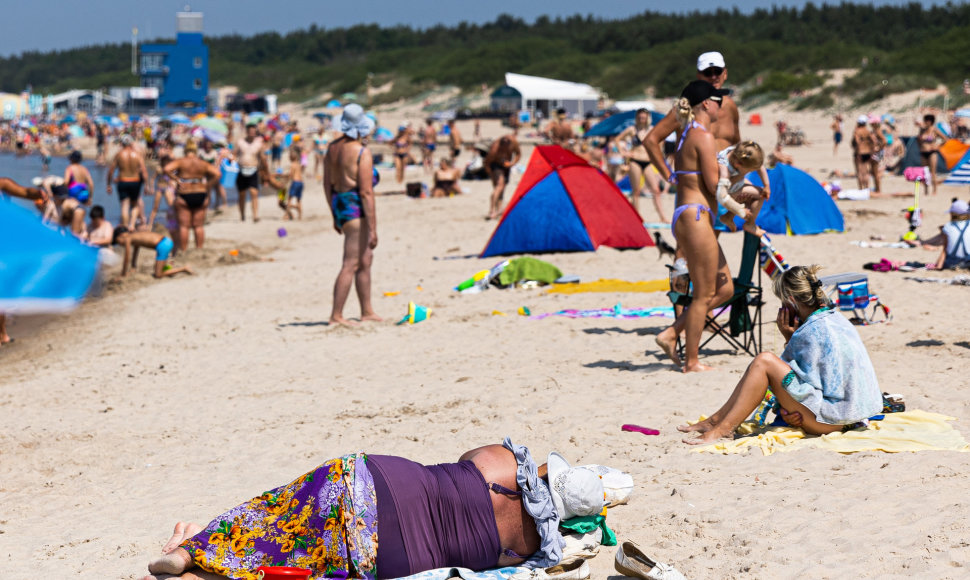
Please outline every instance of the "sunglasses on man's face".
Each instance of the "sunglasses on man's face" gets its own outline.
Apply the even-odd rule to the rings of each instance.
[[[722,107],[722,103],[723,99],[720,97],[710,97],[709,100],[716,103],[720,109]]]
[[[702,71],[701,75],[705,77],[716,77],[720,76],[723,72],[725,68],[719,67],[709,67]]]

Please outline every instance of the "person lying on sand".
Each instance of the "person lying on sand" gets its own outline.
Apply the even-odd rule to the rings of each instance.
[[[147,566],[151,574],[182,574],[195,568],[234,578],[251,576],[259,566],[271,563],[311,569],[313,577],[396,578],[445,567],[462,567],[479,570],[518,565],[531,558],[530,566],[550,566],[560,562],[564,542],[557,528],[562,519],[600,514],[605,504],[603,485],[597,474],[580,466],[573,468],[557,453],[549,453],[547,464],[537,467],[528,449],[506,438],[502,445],[490,445],[467,451],[456,462],[427,466],[399,457],[357,453],[330,460],[286,485],[280,486],[227,511],[205,526],[180,521],[159,556]],[[188,573],[180,578],[213,577]],[[528,482],[523,488],[516,482],[520,476]]]
[[[167,261],[175,244],[170,237],[150,231],[142,231],[130,232],[126,226],[119,226],[114,230],[112,245],[124,245],[125,253],[121,277],[127,277],[130,268],[137,268],[137,259],[140,248],[147,248],[156,250],[156,259],[153,274],[155,278],[169,277],[181,273],[193,274],[194,273],[188,266],[176,268],[168,267]]]
[[[737,427],[759,406],[769,389],[780,403],[780,415],[790,424],[814,435],[830,433],[879,413],[882,408],[882,397],[871,361],[857,331],[846,318],[830,306],[816,274],[820,266],[796,266],[787,271],[774,283],[774,292],[783,302],[775,323],[788,344],[780,357],[764,351],[755,357],[727,402],[709,418],[694,424],[677,427],[683,433],[697,432],[701,437],[683,440],[689,444],[706,444],[732,435]]]

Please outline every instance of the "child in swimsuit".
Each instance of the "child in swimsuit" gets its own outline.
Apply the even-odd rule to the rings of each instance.
[[[139,248],[155,249],[156,257],[153,273],[153,277],[157,278],[168,277],[181,273],[193,274],[194,273],[188,266],[176,268],[169,266],[167,262],[175,245],[172,238],[148,230],[131,232],[124,226],[117,226],[113,232],[112,245],[123,245],[125,249],[125,254],[121,276],[126,277],[131,269],[136,267]]]
[[[288,220],[293,219],[294,211],[298,220],[302,218],[302,198],[304,185],[303,180],[303,167],[298,151],[290,150],[290,165],[287,177],[289,183],[289,187],[284,219]]]
[[[743,230],[759,237],[765,233],[755,222],[763,203],[770,195],[770,188],[768,176],[763,164],[764,158],[763,149],[754,141],[745,141],[737,145],[726,148],[717,154],[720,176],[716,193],[719,221],[732,232],[737,231],[733,216],[738,216],[744,220]],[[746,175],[756,170],[764,186],[758,187],[746,179]]]

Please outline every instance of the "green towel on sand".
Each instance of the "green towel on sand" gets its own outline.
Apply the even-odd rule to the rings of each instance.
[[[602,545],[607,546],[613,546],[617,545],[617,539],[615,534],[606,524],[606,517],[602,515],[597,515],[593,516],[577,516],[560,523],[560,527],[576,532],[585,534],[593,531],[598,527],[602,528]]]
[[[563,275],[561,271],[552,264],[530,257],[519,257],[511,260],[498,276],[498,280],[503,287],[509,286],[521,281],[532,280],[547,284],[551,284]]]

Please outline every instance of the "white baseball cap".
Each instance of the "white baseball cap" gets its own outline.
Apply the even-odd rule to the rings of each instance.
[[[725,68],[726,66],[723,55],[719,52],[707,52],[699,55],[697,62],[697,71],[703,71],[710,67],[714,67]]]
[[[959,215],[963,214],[970,213],[970,206],[966,201],[960,200],[956,200],[952,202],[948,213],[955,215]]]
[[[548,455],[547,461],[549,486],[552,493],[553,502],[562,522],[576,516],[588,516],[600,514],[607,504],[603,484],[599,475],[591,470],[584,467],[570,467],[569,463],[558,453],[553,452]]]
[[[864,125],[868,123],[868,116],[866,115],[860,115],[857,119],[857,124],[862,125]]]

